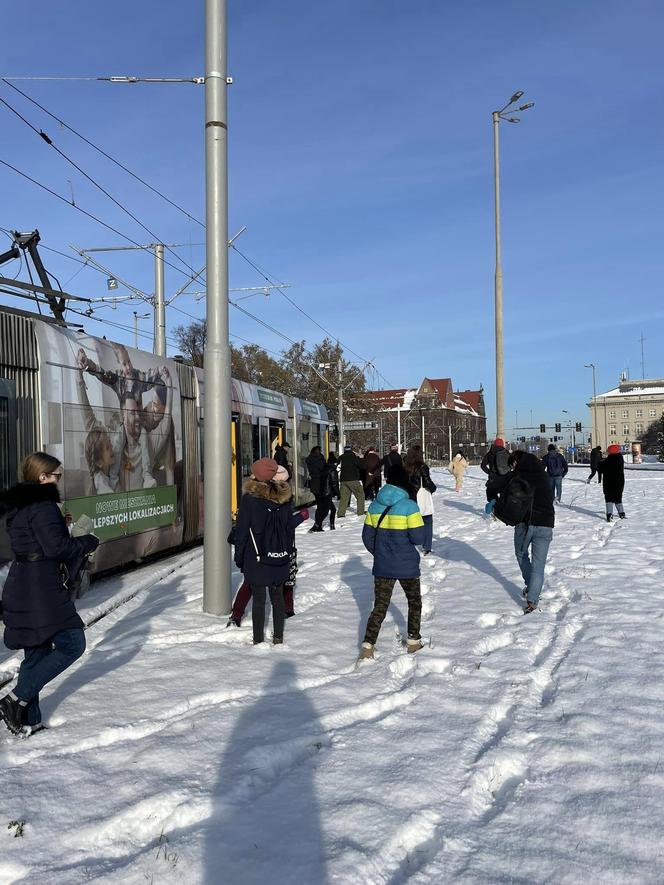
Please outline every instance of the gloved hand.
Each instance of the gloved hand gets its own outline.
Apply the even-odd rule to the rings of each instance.
[[[496,499],[491,499],[493,500],[488,501],[484,508],[485,512],[487,515],[491,515],[496,504]]]
[[[307,508],[303,508],[300,512],[303,518],[303,522],[309,519],[310,513],[309,515],[309,511]]]

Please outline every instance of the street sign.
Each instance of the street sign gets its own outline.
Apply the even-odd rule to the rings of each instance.
[[[378,422],[372,421],[353,421],[349,422],[344,422],[344,428],[346,431],[355,430],[374,430],[378,428]]]

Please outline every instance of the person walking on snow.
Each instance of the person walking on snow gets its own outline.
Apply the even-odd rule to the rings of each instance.
[[[22,466],[23,481],[0,496],[0,512],[5,512],[13,559],[3,592],[4,642],[8,649],[23,649],[24,654],[15,688],[0,700],[0,717],[13,734],[32,734],[42,727],[39,694],[45,686],[73,664],[85,652],[86,644],[83,623],[72,602],[64,579],[62,566],[69,569],[72,579],[86,557],[98,547],[99,539],[91,534],[71,538],[59,506],[58,483],[63,474],[62,464],[48,453],[36,452],[26,457]]]
[[[339,519],[344,517],[352,495],[356,496],[357,516],[365,515],[365,500],[364,489],[360,477],[360,471],[365,468],[365,462],[352,449],[351,445],[345,445],[343,454],[339,460],[340,466],[340,484],[341,496],[338,514]]]
[[[309,487],[316,500],[316,508],[313,527],[308,531],[313,532],[322,532],[324,521],[329,512],[330,530],[335,530],[336,508],[333,501],[333,492],[334,486],[331,474],[337,470],[326,461],[320,446],[314,446],[306,460],[307,467],[309,474]]]
[[[436,487],[431,478],[429,468],[424,462],[422,447],[418,445],[410,447],[403,462],[403,466],[409,477],[409,492],[411,499],[415,501],[422,515],[425,529],[425,538],[423,544],[424,555],[430,554],[432,549],[433,533],[433,520],[434,508],[432,494],[436,491]]]
[[[402,457],[399,451],[399,445],[394,441],[390,446],[389,452],[382,458],[380,464],[383,469],[384,467],[385,475],[387,477],[387,472],[393,465],[402,464]]]
[[[381,460],[374,447],[369,447],[364,455],[366,467],[365,492],[367,499],[374,500],[380,488],[382,480],[381,475]]]
[[[407,649],[410,654],[423,648],[420,633],[421,609],[420,571],[420,557],[416,547],[424,543],[424,523],[416,503],[409,498],[410,479],[402,465],[395,465],[388,470],[386,485],[381,488],[375,501],[370,504],[363,530],[362,539],[365,546],[374,559],[372,571],[374,578],[374,606],[367,623],[364,639],[360,652],[360,659],[373,658],[375,644],[390,603],[395,581],[399,581],[408,601],[408,626]]]
[[[463,485],[463,480],[465,472],[469,465],[469,463],[463,451],[459,450],[450,463],[450,470],[455,478],[455,492],[460,492]]]
[[[274,459],[263,458],[252,465],[250,478],[245,482],[234,533],[235,563],[249,582],[253,598],[252,607],[253,640],[256,645],[264,642],[265,604],[267,592],[271,598],[273,617],[273,644],[281,644],[283,640],[285,619],[284,586],[289,577],[291,558],[294,547],[294,533],[297,526],[309,517],[308,511],[292,512],[292,491],[288,482],[276,478],[280,467]]]
[[[544,579],[544,572],[548,550],[552,540],[555,517],[553,502],[553,488],[546,474],[542,461],[532,454],[520,450],[512,453],[509,458],[509,466],[515,472],[498,496],[503,502],[525,491],[527,495],[527,516],[514,527],[514,546],[516,558],[525,584],[524,595],[526,599],[525,614],[536,611]],[[500,505],[496,504],[496,512]]]
[[[587,480],[588,485],[592,479],[598,471],[599,466],[602,459],[602,451],[601,446],[598,445],[591,450],[590,457],[590,465],[591,473]],[[601,474],[598,474],[598,483],[602,482]]]
[[[542,460],[554,493],[555,500],[561,504],[562,486],[563,477],[568,473],[568,465],[566,460],[563,455],[557,452],[554,444],[549,444],[547,453]]]
[[[486,493],[487,501],[494,499],[509,477],[510,469],[508,463],[508,453],[504,447],[504,442],[502,438],[497,437],[483,457],[480,466],[483,472],[489,475],[486,484]]]
[[[274,459],[280,467],[284,467],[287,472],[289,481],[292,476],[292,466],[289,461],[290,445],[287,441],[276,445],[274,452]]]
[[[606,510],[606,522],[611,522],[613,518],[613,508],[615,503],[620,518],[625,520],[626,516],[622,501],[625,480],[624,471],[624,460],[620,446],[615,444],[609,446],[607,450],[607,457],[600,462],[598,469],[602,479]]]

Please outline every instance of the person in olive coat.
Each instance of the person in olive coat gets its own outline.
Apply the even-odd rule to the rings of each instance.
[[[77,613],[63,578],[63,566],[72,573],[80,567],[86,556],[97,548],[100,540],[91,534],[71,538],[58,505],[60,500],[57,484],[62,476],[62,465],[57,459],[45,453],[37,452],[27,457],[22,464],[23,481],[0,497],[0,507],[6,512],[6,523],[12,547],[13,561],[3,590],[4,642],[9,649],[24,649],[24,656],[15,688],[0,700],[0,716],[13,734],[32,733],[42,725],[38,694],[46,685],[75,662],[83,653],[86,646],[82,620]]]

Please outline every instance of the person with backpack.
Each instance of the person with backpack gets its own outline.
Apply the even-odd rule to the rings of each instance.
[[[602,480],[606,511],[606,518],[607,522],[613,521],[613,509],[615,503],[620,519],[626,519],[622,498],[625,483],[624,464],[624,459],[619,445],[614,444],[609,446],[607,450],[607,457],[600,462],[598,469]]]
[[[561,504],[562,488],[562,482],[564,477],[568,471],[568,465],[566,460],[563,455],[558,452],[554,444],[549,444],[547,453],[542,460],[552,488],[556,502]]]
[[[586,482],[589,484],[597,472],[602,459],[602,450],[600,444],[591,450],[590,457],[590,465],[591,473]],[[601,474],[598,474],[598,483],[602,482]]]
[[[280,478],[287,472],[274,459],[263,458],[252,464],[251,475],[244,485],[233,538],[235,546],[235,563],[249,583],[253,597],[252,610],[253,640],[256,645],[264,642],[265,609],[266,595],[270,595],[273,617],[273,644],[283,644],[285,617],[284,585],[289,579],[296,527],[310,517],[307,509],[295,513],[291,506],[292,492],[289,483]]]
[[[510,471],[508,460],[509,455],[504,446],[504,442],[502,438],[497,437],[492,444],[481,460],[480,467],[488,476],[486,484],[486,492],[487,502],[495,498],[500,489],[508,479]]]
[[[329,513],[330,530],[335,530],[336,508],[333,501],[334,485],[332,474],[336,478],[336,468],[327,462],[322,452],[321,447],[317,445],[313,447],[309,455],[306,459],[306,463],[309,474],[309,488],[316,500],[316,509],[314,519],[314,524],[309,531],[314,533],[323,531],[323,522]]]
[[[431,553],[433,538],[433,520],[434,508],[432,494],[438,489],[431,478],[429,468],[424,461],[422,448],[419,444],[410,447],[403,462],[403,466],[409,478],[409,495],[417,504],[423,519],[425,531],[425,536],[423,544],[423,552],[426,556]]]
[[[39,696],[43,688],[76,661],[85,651],[86,644],[83,623],[76,610],[65,582],[67,571],[98,547],[100,541],[93,533],[71,538],[60,509],[58,483],[64,474],[60,461],[47,453],[37,452],[25,457],[22,466],[23,481],[0,496],[0,512],[5,515],[13,558],[3,591],[4,643],[8,649],[23,649],[24,655],[14,689],[0,699],[0,717],[13,734],[29,735],[43,727]]]
[[[533,454],[518,450],[509,455],[509,465],[512,471],[497,496],[486,506],[492,508],[494,516],[506,524],[514,527],[514,546],[516,558],[525,584],[524,595],[527,599],[523,614],[529,614],[537,609],[544,578],[544,570],[549,547],[552,541],[555,516],[553,501],[553,489],[546,474],[542,461]]]
[[[387,482],[380,490],[375,501],[370,504],[363,530],[362,539],[365,546],[374,559],[372,571],[374,578],[374,606],[367,623],[364,639],[360,652],[360,660],[373,658],[375,646],[382,623],[389,607],[394,586],[398,579],[408,601],[408,626],[407,649],[410,654],[423,648],[420,633],[421,609],[420,571],[420,557],[416,547],[423,544],[425,539],[424,523],[416,503],[409,498],[410,478],[402,465],[396,465],[388,469]]]

